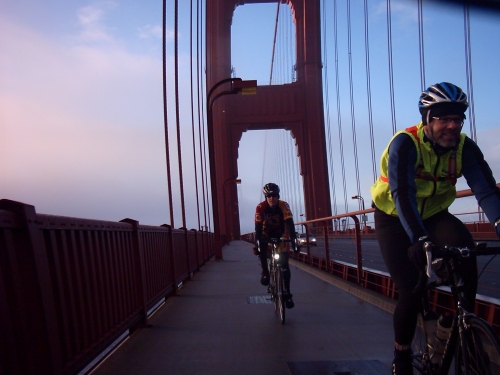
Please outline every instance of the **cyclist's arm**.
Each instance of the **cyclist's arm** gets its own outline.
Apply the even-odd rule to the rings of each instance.
[[[427,235],[418,208],[416,199],[415,164],[417,160],[417,151],[414,143],[408,134],[400,134],[394,138],[389,147],[388,174],[390,189],[400,220],[412,242],[416,242],[421,237]]]
[[[477,145],[471,139],[466,138],[463,149],[462,165],[462,173],[466,180],[468,185],[473,192],[479,204],[492,224],[500,218],[500,190],[497,186],[491,170],[488,164],[485,160],[483,154]]]
[[[263,204],[266,202],[262,202],[256,207],[255,218],[255,226],[256,240],[260,240],[262,236],[263,228],[263,216],[264,218],[263,211]]]
[[[291,240],[295,240],[296,238],[295,227],[294,223],[293,218],[289,218],[285,220],[285,224],[287,231],[289,234]]]

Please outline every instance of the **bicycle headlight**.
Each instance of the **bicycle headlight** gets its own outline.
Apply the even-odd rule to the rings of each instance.
[[[275,253],[274,256],[275,259],[278,260],[279,260],[279,256],[280,258],[279,253]]]

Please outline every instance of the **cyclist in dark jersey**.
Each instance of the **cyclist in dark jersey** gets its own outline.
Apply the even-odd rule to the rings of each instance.
[[[263,192],[266,199],[257,205],[255,216],[255,225],[256,239],[259,244],[259,248],[254,251],[260,258],[262,269],[261,284],[266,286],[269,285],[269,271],[267,262],[268,242],[268,238],[276,238],[287,237],[291,239],[292,248],[295,253],[298,250],[295,243],[296,237],[293,215],[287,202],[279,199],[280,195],[280,191],[279,186],[274,183],[268,183],[263,187]],[[283,274],[286,293],[285,300],[285,304],[287,308],[293,308],[294,304],[290,290],[290,283],[291,275],[289,267],[289,256],[287,243],[281,243],[279,248],[280,254],[280,263],[283,270]]]
[[[374,215],[377,237],[384,260],[398,291],[398,302],[394,312],[395,357],[391,374],[402,375],[413,374],[410,350],[423,291],[416,289],[422,269],[426,264],[424,246],[427,241],[439,246],[474,246],[473,238],[463,222],[447,211],[456,197],[455,185],[457,178],[464,176],[476,199],[490,221],[495,227],[496,232],[500,237],[500,192],[490,169],[477,145],[461,131],[468,106],[466,94],[460,88],[450,83],[443,82],[431,86],[421,94],[419,104],[422,121],[417,125],[396,133],[383,153],[380,164],[381,175],[371,189],[375,211]],[[469,288],[465,290],[466,309],[473,311],[477,286],[477,269],[475,257],[463,261],[466,270],[464,277]]]

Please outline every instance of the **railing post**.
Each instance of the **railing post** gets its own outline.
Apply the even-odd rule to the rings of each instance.
[[[173,233],[171,225],[167,224],[164,224],[160,226],[163,227],[168,228],[168,237],[169,249],[170,267],[173,279],[173,296],[177,295],[178,291],[178,286],[176,277],[175,272],[176,269],[175,264],[175,258],[173,246]]]
[[[8,200],[0,200],[0,210],[8,211],[17,216],[21,226],[3,231],[7,245],[1,249],[0,278],[0,295],[7,297],[1,301],[0,314],[0,330],[6,335],[0,340],[2,349],[0,369],[1,373],[38,374],[53,374],[62,372],[62,352],[52,283],[50,275],[49,261],[43,238],[38,227],[38,221],[34,206]]]
[[[131,224],[132,228],[132,236],[134,247],[134,255],[135,271],[138,282],[136,289],[137,296],[139,301],[141,301],[142,316],[140,324],[143,328],[148,325],[148,318],[147,295],[145,275],[145,265],[144,254],[141,240],[139,230],[139,222],[132,219],[127,218],[120,221],[126,223]]]
[[[330,256],[329,255],[329,244],[328,233],[327,222],[323,222],[324,241],[325,243],[325,256],[327,268],[327,271],[329,271]]]
[[[188,280],[191,280],[192,278],[192,274],[190,265],[189,252],[189,243],[188,232],[187,228],[183,227],[179,229],[181,229],[184,233],[184,239],[185,251],[187,268]]]
[[[190,229],[192,230],[195,241],[196,260],[196,263],[198,271],[199,271],[201,267],[199,253],[198,233],[199,232],[195,229]]]
[[[361,242],[360,227],[359,220],[356,216],[352,215],[351,217],[354,221],[355,225],[355,240],[356,252],[357,274],[357,282],[360,286],[361,285],[363,281],[362,259],[361,246]]]

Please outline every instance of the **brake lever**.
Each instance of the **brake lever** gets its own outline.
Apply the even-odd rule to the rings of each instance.
[[[424,246],[426,257],[426,273],[429,278],[431,278],[432,274],[432,243],[430,242],[426,242],[425,241]]]

